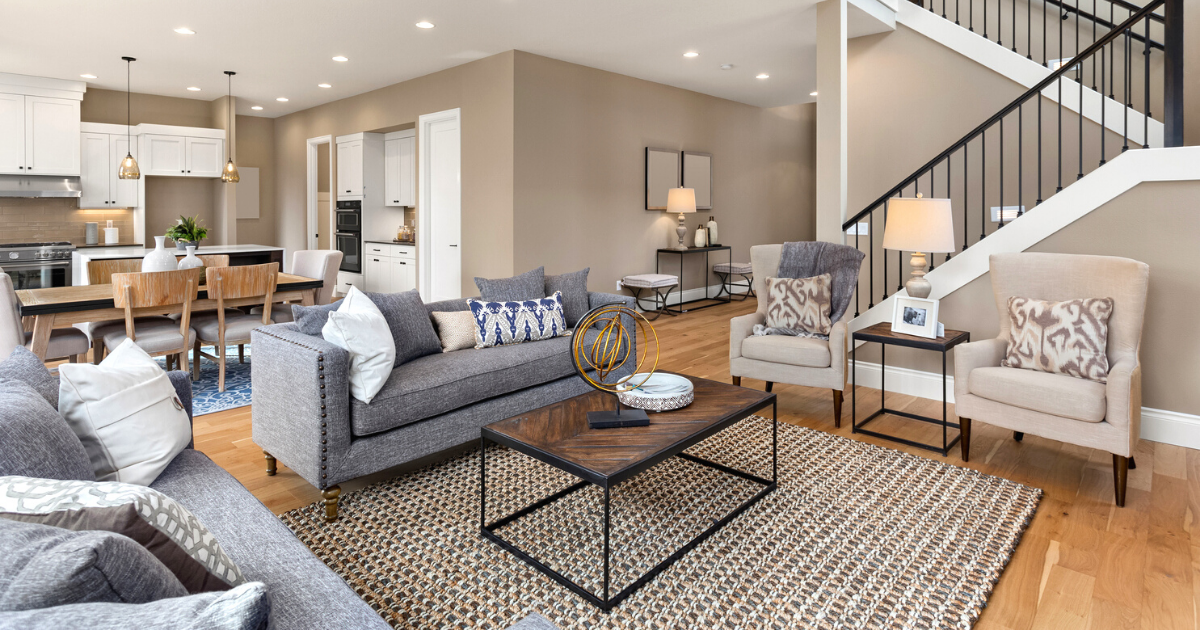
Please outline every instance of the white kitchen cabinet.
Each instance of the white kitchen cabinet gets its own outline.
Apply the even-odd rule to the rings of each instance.
[[[144,175],[213,178],[220,176],[223,164],[224,148],[224,141],[217,138],[148,134],[144,134],[143,144],[145,151],[145,163],[138,163]]]
[[[194,177],[220,177],[224,159],[223,141],[219,139],[209,138],[185,137],[186,165],[187,175]]]
[[[395,258],[389,259],[391,267],[389,277],[391,284],[391,288],[389,292],[399,292],[408,291],[416,288],[416,264],[415,260]]]
[[[346,198],[361,198],[364,194],[364,161],[363,150],[364,144],[362,139],[337,143],[337,196],[340,201]]]
[[[81,125],[80,120],[80,100],[33,96],[25,96],[25,174],[63,176],[79,176],[81,163],[80,142]]]
[[[109,142],[110,152],[109,173],[110,180],[109,189],[113,201],[108,207],[132,208],[138,205],[138,185],[137,180],[124,180],[118,178],[121,162],[126,156],[132,154],[137,159],[137,147],[130,148],[130,137],[126,135],[109,135]]]
[[[24,174],[25,158],[25,96],[17,94],[0,94],[0,173],[9,174]]]
[[[126,135],[90,132],[83,132],[81,136],[81,160],[80,183],[82,192],[79,202],[79,208],[131,208],[137,206],[137,182],[133,180],[120,180],[118,176],[121,162],[128,152],[129,141]]]
[[[385,136],[385,205],[411,207],[415,206],[415,184],[416,180],[415,139],[413,130],[390,133]]]
[[[366,263],[364,271],[366,290],[370,292],[395,293],[415,289],[417,284],[415,247],[393,244],[368,242],[364,244]]]
[[[349,291],[351,287],[356,287],[361,291],[366,290],[365,286],[364,275],[350,272],[339,271],[337,275],[337,285],[334,292],[339,296],[345,296]]]
[[[390,259],[388,258],[376,255],[367,255],[365,261],[365,266],[364,271],[366,291],[371,292],[386,293],[390,293],[391,280],[390,277]]]

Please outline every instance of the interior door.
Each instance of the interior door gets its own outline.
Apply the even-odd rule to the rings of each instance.
[[[26,174],[73,176],[80,176],[80,135],[81,131],[80,114],[80,101],[68,99],[29,96],[25,98],[26,128],[25,132]]]
[[[83,133],[81,137],[81,169],[80,178],[81,194],[78,208],[112,208],[112,197],[110,191],[111,178],[109,161],[111,157],[109,134]]]
[[[428,137],[422,140],[428,143],[429,156],[428,161],[430,240],[431,253],[430,290],[431,300],[436,301],[460,298],[462,282],[461,261],[461,179],[460,174],[461,154],[459,121],[456,117],[452,119],[433,122],[428,126]]]
[[[109,207],[132,208],[138,206],[138,187],[137,180],[124,180],[118,178],[121,161],[128,155],[137,153],[136,143],[130,151],[130,138],[126,135],[109,135],[109,144],[111,152],[109,176],[110,180],[109,188],[112,201]],[[139,157],[134,155],[135,160]]]
[[[220,177],[224,161],[223,141],[219,139],[187,137],[185,141],[186,163],[187,176],[195,177]]]
[[[0,94],[0,173],[7,174],[24,174],[25,150],[25,117],[24,113],[25,99],[24,95],[6,94]]]

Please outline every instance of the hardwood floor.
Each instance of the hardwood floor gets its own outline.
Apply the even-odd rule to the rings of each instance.
[[[1200,599],[1200,533],[1196,522],[1200,512],[1200,451],[1143,441],[1136,452],[1137,469],[1129,471],[1126,508],[1114,507],[1111,454],[1030,436],[1015,442],[1012,433],[976,422],[972,431],[972,461],[967,467],[1042,488],[1046,495],[975,628],[983,630],[1066,629],[1123,629],[1158,630],[1197,628],[1197,603]],[[262,451],[250,439],[249,407],[199,417],[195,423],[196,445],[245,485],[277,514],[321,499],[319,492],[280,463],[277,476],[267,477]],[[729,318],[754,311],[757,303],[753,299],[673,317],[663,316],[653,323],[663,344],[660,368],[728,382],[728,340]],[[851,397],[847,391],[842,429],[833,429],[833,398],[830,391],[776,384],[781,420],[963,466],[957,447],[947,457],[852,433],[849,427]],[[924,441],[940,438],[940,430],[930,425],[887,418],[875,422],[878,429]],[[940,414],[940,402],[891,394],[889,407],[930,415]],[[859,387],[859,410],[878,408],[879,391]],[[742,385],[761,389],[764,383],[744,378]],[[364,485],[368,480],[343,485],[345,493]]]

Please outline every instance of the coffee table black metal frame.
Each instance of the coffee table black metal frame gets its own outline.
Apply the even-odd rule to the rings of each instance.
[[[856,347],[851,352],[852,396],[852,433],[859,433],[940,453],[944,456],[961,440],[961,425],[948,421],[946,386],[947,377],[946,360],[947,352],[955,346],[970,341],[970,332],[946,330],[946,336],[930,339],[890,332],[890,323],[885,322],[852,333],[853,342],[874,342],[880,344],[880,381],[881,408],[874,412],[861,422],[857,422],[856,405]],[[885,382],[886,368],[885,353],[888,345],[921,349],[940,352],[942,361],[942,419],[887,408]],[[861,428],[884,414],[940,425],[942,429],[941,445],[929,444]],[[949,428],[958,429],[960,434],[948,440]]]
[[[732,250],[730,246],[717,245],[705,247],[691,247],[684,250],[669,248],[659,248],[656,252],[656,273],[661,273],[661,254],[679,254],[679,283],[676,288],[680,293],[680,301],[673,310],[664,303],[664,309],[670,313],[681,314],[732,302],[732,296],[722,299],[719,291],[717,296],[710,297],[707,279],[707,275],[711,270],[709,254],[716,251],[728,251],[728,262],[732,265]],[[705,297],[686,301],[682,301],[682,294],[684,286],[684,264],[685,254],[705,253],[705,268],[704,277]],[[712,303],[687,309],[682,308],[687,305],[708,300],[717,300]],[[668,299],[672,291],[668,291],[667,295]]]
[[[681,441],[667,450],[633,464],[612,475],[601,475],[484,427],[481,434],[480,501],[480,522],[482,535],[606,612],[634,593],[683,556],[746,510],[777,489],[778,432],[776,395],[772,395],[756,406],[744,408],[737,414]],[[675,456],[763,486],[756,494],[702,532],[624,589],[610,597],[610,507],[611,491],[615,486],[636,476]],[[602,592],[600,597],[498,536],[496,530],[590,485],[599,486],[603,491],[603,544],[604,570]],[[489,441],[506,446],[581,479],[574,484],[489,524],[486,518],[486,451]],[[681,452],[768,407],[772,409],[772,448],[771,479],[765,478]]]

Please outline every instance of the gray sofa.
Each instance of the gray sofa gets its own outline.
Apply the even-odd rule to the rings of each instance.
[[[471,349],[425,356],[397,366],[370,405],[350,397],[348,379],[349,354],[318,336],[306,335],[291,323],[262,327],[251,333],[254,350],[252,408],[253,441],[265,451],[270,472],[276,458],[324,493],[327,521],[336,519],[340,483],[428,456],[479,439],[482,426],[587,392],[591,388],[575,373],[569,351],[571,337],[477,350]],[[633,308],[633,297],[588,292],[590,308],[616,302]],[[426,304],[427,312],[468,310],[465,299]],[[623,325],[630,334],[632,351],[637,339],[631,318],[623,317]],[[632,373],[634,361],[627,361],[616,376]],[[599,333],[595,328],[584,333],[588,342]]]

